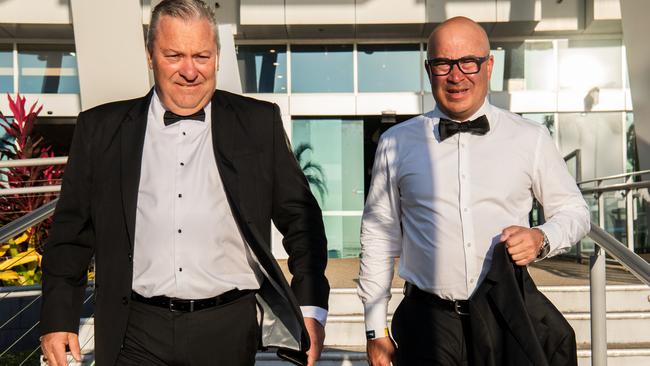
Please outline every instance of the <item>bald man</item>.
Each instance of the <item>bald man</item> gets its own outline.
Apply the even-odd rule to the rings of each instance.
[[[403,365],[471,365],[480,363],[467,345],[473,342],[469,326],[468,300],[481,284],[491,266],[493,249],[498,242],[506,242],[508,256],[519,266],[566,251],[589,231],[589,214],[587,206],[545,127],[493,106],[486,100],[493,63],[487,34],[476,22],[463,17],[448,19],[434,30],[429,39],[425,68],[430,80],[436,105],[434,110],[393,127],[382,135],[376,154],[371,185],[363,215],[361,235],[362,252],[358,291],[364,306],[369,363],[374,366],[389,365],[391,361]],[[392,324],[393,344],[387,325],[387,310],[395,257],[400,257],[398,272],[406,282],[404,299],[394,313]],[[543,204],[547,222],[530,229],[528,218],[534,197]]]

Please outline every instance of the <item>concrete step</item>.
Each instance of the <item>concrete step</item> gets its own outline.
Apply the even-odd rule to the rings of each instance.
[[[650,287],[638,285],[612,285],[607,287],[607,312],[641,312],[650,311]],[[544,286],[539,288],[562,313],[588,313],[590,308],[589,286]],[[346,315],[363,314],[362,304],[357,295],[356,289],[350,288],[337,288],[330,291],[329,311],[330,315]],[[395,288],[391,290],[392,296],[389,306],[389,313],[393,312],[403,297],[402,289]]]
[[[650,290],[648,286],[613,285],[607,287],[607,323],[608,343],[636,343],[650,342]],[[330,308],[326,330],[326,337],[325,344],[330,347],[351,346],[357,346],[365,344],[365,329],[363,323],[363,306],[356,293],[356,289],[332,289],[330,296]],[[576,332],[576,340],[579,345],[590,343],[589,286],[548,286],[539,288],[565,316]],[[389,319],[403,297],[402,289],[391,289],[392,297],[389,303]]]
[[[366,353],[362,350],[327,350],[322,354],[321,359],[318,363],[319,366],[367,366]],[[646,366],[650,364],[650,349],[610,349],[608,351],[608,366]],[[263,352],[257,354],[255,366],[288,366],[290,363],[278,359],[274,352]],[[83,354],[82,362],[77,362],[73,360],[71,355],[68,355],[69,366],[91,366],[95,362],[92,353]],[[580,350],[578,353],[578,366],[591,366],[591,352],[587,350]],[[41,366],[47,366],[47,364],[41,359]]]
[[[318,364],[320,366],[368,366],[365,351],[360,349],[350,350],[338,350],[337,349],[324,351]],[[613,348],[608,350],[608,366],[645,366],[650,365],[650,349],[617,349]],[[291,364],[278,359],[275,353],[267,352],[257,354],[255,366],[286,366]],[[580,350],[578,353],[578,366],[591,366],[591,352],[587,350]]]
[[[616,345],[608,350],[609,365],[650,365],[650,324],[650,288],[646,286],[626,285],[607,286],[607,324],[608,342]],[[330,299],[330,308],[327,326],[325,345],[330,349],[324,353],[322,361],[319,365],[327,366],[331,365],[354,366],[367,364],[364,351],[365,344],[363,316],[363,308],[354,288],[339,288],[331,290]],[[578,355],[580,365],[590,365],[589,343],[590,339],[589,286],[546,286],[539,288],[563,313],[575,331],[579,349]],[[94,349],[93,327],[94,323],[93,318],[81,320],[80,339],[84,361],[75,365],[86,365]],[[259,353],[257,365],[288,365],[278,359],[274,353]],[[389,319],[403,297],[402,290],[396,288],[391,291],[393,295],[389,305]]]
[[[650,342],[650,312],[627,312],[623,313],[607,313],[607,326],[608,342],[615,343],[627,343]],[[325,345],[330,347],[347,346],[356,346],[365,344],[365,328],[362,315],[329,315],[327,323]],[[575,331],[577,344],[586,344],[590,342],[590,313],[570,313],[565,316]]]

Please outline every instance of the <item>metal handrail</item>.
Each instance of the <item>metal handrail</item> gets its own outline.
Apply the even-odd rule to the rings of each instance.
[[[39,223],[51,216],[54,212],[58,199],[57,198],[32,211],[21,217],[7,224],[0,228],[0,243],[5,243],[6,241],[23,232],[34,225]]]
[[[65,165],[69,157],[65,156],[63,157],[34,158],[28,159],[22,159],[4,160],[0,161],[0,168],[21,167],[35,166],[50,165]]]
[[[606,231],[593,223],[591,225],[591,229],[588,235],[594,242],[602,248],[620,263],[636,277],[650,287],[650,263],[647,262],[637,254],[632,251],[624,244],[619,241]]]
[[[577,184],[579,185],[596,182],[600,182],[608,180],[618,179],[641,175],[650,174],[650,170],[645,170],[641,171],[638,171],[627,173],[618,174],[614,175],[596,178],[594,178],[582,181],[578,181]]]
[[[592,223],[590,231],[588,235],[597,245],[590,259],[590,308],[591,330],[591,357],[593,366],[607,366],[607,341],[606,318],[606,271],[604,251],[608,252],[612,257],[620,263],[636,277],[650,287],[650,264],[643,259],[626,246],[600,227]]]
[[[35,158],[29,159],[24,159],[4,160],[0,161],[0,169],[20,167],[42,166],[63,165],[67,164],[68,159],[67,155],[62,157]],[[28,194],[53,193],[59,192],[61,188],[61,185],[49,185],[11,188],[0,182],[0,196]]]
[[[564,157],[565,162],[573,158],[577,159],[576,160],[576,175],[575,177],[576,181],[580,181],[582,178],[582,167],[581,150],[579,149],[575,149]]]
[[[648,181],[636,182],[615,184],[590,188],[582,188],[581,191],[584,194],[602,193],[607,192],[625,190],[630,190],[642,188],[650,188],[650,180]]]

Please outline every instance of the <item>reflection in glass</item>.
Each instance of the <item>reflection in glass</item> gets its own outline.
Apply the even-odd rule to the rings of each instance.
[[[560,90],[575,90],[586,94],[595,88],[602,88],[619,89],[623,87],[622,56],[622,40],[558,40],[558,55],[559,59],[558,76]]]
[[[0,93],[13,93],[13,50],[11,45],[0,45]]]
[[[358,84],[359,92],[419,92],[421,88],[420,85],[420,78],[422,65],[419,45],[358,45],[357,49],[358,59]]]
[[[633,194],[634,210],[634,230],[635,252],[638,253],[650,253],[650,191],[646,188],[636,189]]]
[[[237,48],[237,57],[243,93],[287,93],[287,61],[286,46],[282,45],[269,45],[259,46],[239,45]]]
[[[623,129],[621,112],[594,112],[590,113],[558,113],[559,139],[559,147],[563,157],[576,149],[581,149],[582,165],[582,179],[589,179],[597,177],[601,177],[623,173],[625,168],[623,154],[622,137]]]
[[[363,120],[333,119],[293,119],[292,124],[292,144],[296,150],[302,145],[308,144],[310,148],[305,150],[300,154],[301,166],[307,175],[315,175],[325,183],[325,190],[319,189],[318,183],[314,184],[312,179],[310,186],[323,212],[326,231],[328,239],[328,248],[331,257],[357,257],[360,248],[359,239],[361,212],[363,208],[364,190]],[[322,171],[322,177],[313,171],[307,171],[305,167],[318,165]]]
[[[625,198],[622,192],[603,192],[604,202],[604,211],[603,213],[605,221],[605,230],[608,232],[623,244],[627,244],[627,234]]]
[[[599,223],[598,203],[598,199],[594,195],[590,194],[591,195],[585,195],[583,196],[589,208],[590,215],[590,219],[592,223]],[[593,253],[595,246],[595,244],[593,240],[587,236],[580,241],[579,245],[581,245],[581,250],[583,254],[589,253]],[[576,253],[576,249],[572,247],[570,253],[574,254]]]
[[[529,119],[546,126],[552,136],[555,134],[555,115],[552,113],[523,113],[522,117]]]
[[[557,88],[555,83],[556,65],[552,41],[527,41],[523,42],[496,42],[491,45],[493,49],[491,53],[494,57],[493,73],[490,85],[492,91],[515,91],[532,90],[553,91]]]
[[[627,153],[626,172],[632,172],[640,170],[639,167],[639,161],[637,153],[636,142],[635,130],[634,125],[634,117],[632,112],[626,112],[626,153]]]
[[[67,93],[74,94],[79,93],[79,84],[76,59],[76,55],[74,51],[74,46],[48,45],[20,45],[18,51],[19,81],[19,91],[23,93]]]
[[[297,93],[340,92],[353,92],[354,85],[353,76],[353,66],[352,45],[293,45],[291,54],[292,92]]]

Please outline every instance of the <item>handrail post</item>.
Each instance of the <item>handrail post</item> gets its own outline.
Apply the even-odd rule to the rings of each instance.
[[[606,279],[605,254],[601,247],[595,244],[594,253],[590,258],[590,301],[591,341],[591,354],[592,366],[607,366],[607,342],[606,319]]]
[[[625,194],[626,221],[626,230],[627,246],[633,253],[635,248],[634,233],[634,195],[630,189],[626,189],[624,194]]]
[[[581,150],[577,148],[576,153],[576,177],[575,175],[576,182],[578,182],[582,181],[582,169],[581,154]],[[582,240],[577,243],[576,247],[576,251],[577,263],[582,264]]]

